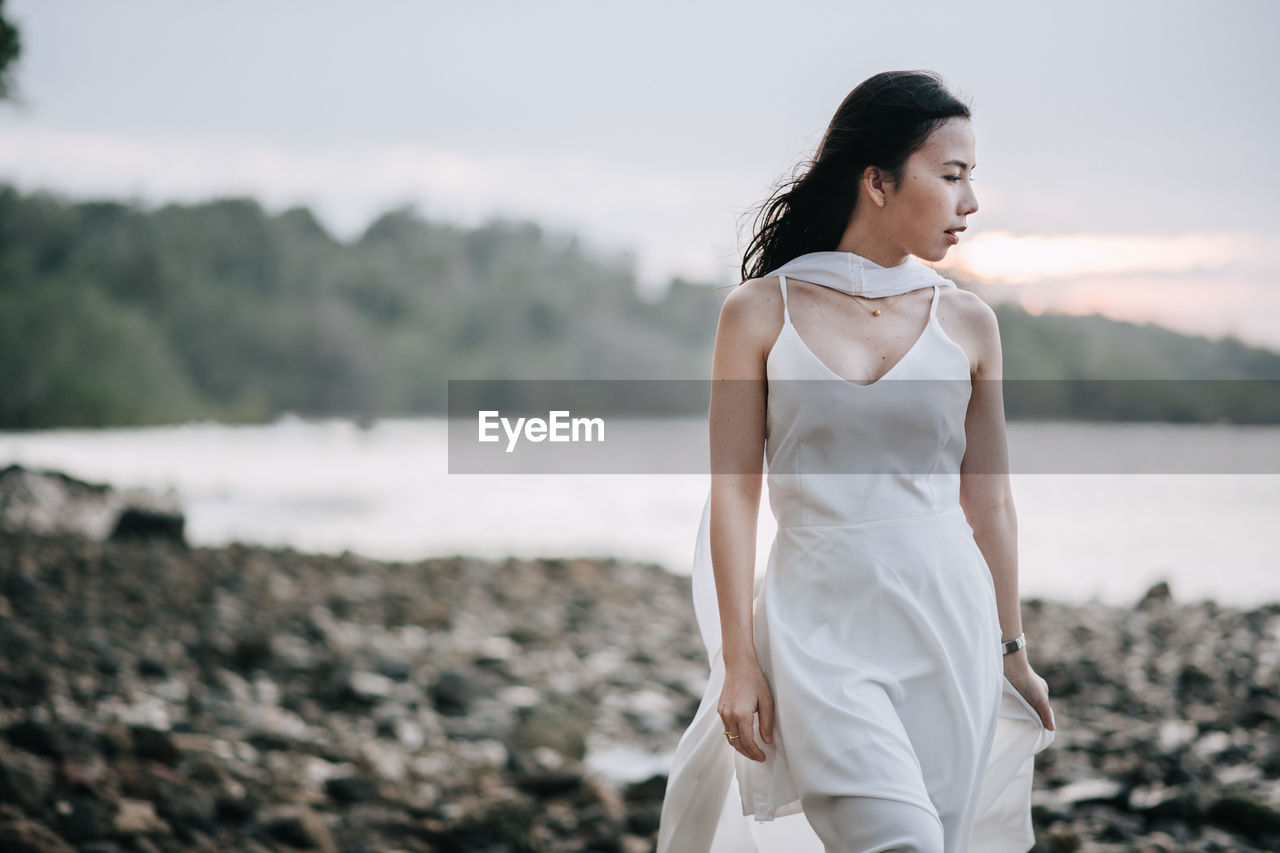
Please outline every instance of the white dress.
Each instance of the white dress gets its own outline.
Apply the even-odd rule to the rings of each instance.
[[[770,507],[779,526],[753,607],[756,652],[775,699],[774,745],[754,737],[768,758],[762,763],[745,758],[728,743],[717,707],[724,680],[720,625],[709,546],[709,497],[704,509],[692,576],[695,610],[712,672],[702,701],[674,754],[661,816],[657,853],[823,852],[823,846],[800,810],[803,794],[855,795],[903,800],[934,811],[941,821],[947,853],[1024,853],[1035,844],[1029,809],[1034,756],[1053,741],[1054,733],[1004,675],[994,582],[959,503],[960,465],[965,449],[964,421],[971,390],[969,359],[946,333],[935,315],[941,286],[955,286],[931,271],[933,292],[927,326],[902,360],[869,386],[836,376],[807,346],[791,323],[783,274],[784,325],[768,356],[767,459]],[[881,268],[854,255],[860,266],[889,274],[907,267]],[[920,286],[918,277],[897,291]]]

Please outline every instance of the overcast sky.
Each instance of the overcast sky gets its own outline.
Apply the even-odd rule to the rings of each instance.
[[[25,41],[17,76],[22,105],[0,107],[0,180],[87,197],[136,198],[150,203],[252,194],[273,211],[308,203],[339,237],[353,237],[377,212],[411,200],[425,216],[473,224],[492,214],[534,218],[555,230],[578,232],[601,251],[630,250],[650,288],[677,274],[717,283],[735,280],[748,209],[813,148],[839,102],[858,82],[883,69],[927,68],[939,71],[972,106],[977,144],[976,189],[980,203],[950,268],[988,281],[984,295],[1020,301],[1032,310],[1094,311],[1211,334],[1229,333],[1280,349],[1275,233],[1280,229],[1280,166],[1274,159],[1280,125],[1279,3],[1260,0],[1031,3],[681,2],[347,2],[11,0],[5,5]]]

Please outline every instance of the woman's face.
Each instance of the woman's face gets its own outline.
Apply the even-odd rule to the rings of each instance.
[[[902,251],[928,261],[939,261],[945,258],[948,249],[959,241],[945,232],[966,225],[966,217],[978,211],[978,203],[971,184],[971,173],[975,165],[975,143],[971,122],[964,118],[952,118],[935,128],[922,147],[910,156],[898,185],[888,184],[883,212],[885,229],[896,238]]]

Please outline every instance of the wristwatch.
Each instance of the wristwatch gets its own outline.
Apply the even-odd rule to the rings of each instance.
[[[1001,644],[1003,653],[1005,655],[1015,652],[1022,648],[1026,645],[1025,637],[1024,633],[1020,633],[1017,637]]]

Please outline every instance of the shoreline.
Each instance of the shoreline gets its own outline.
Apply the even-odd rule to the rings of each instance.
[[[688,579],[656,564],[609,558],[477,559],[461,555],[416,561],[384,561],[250,545],[192,547],[159,515],[102,539],[66,532],[0,531],[0,844],[50,850],[391,849],[431,851],[652,851],[670,754],[701,699],[709,669],[694,618]],[[1280,842],[1280,602],[1240,609],[1205,600],[1184,604],[1159,583],[1130,606],[1023,600],[1032,665],[1050,683],[1058,730],[1055,743],[1037,757],[1032,814],[1040,850],[1266,850]]]
[[[0,632],[7,650],[0,721],[0,779],[15,780],[0,832],[45,828],[76,844],[147,837],[165,849],[209,849],[293,839],[319,849],[352,850],[359,843],[425,851],[512,844],[512,849],[583,850],[602,842],[627,851],[651,850],[666,777],[662,772],[627,783],[589,769],[590,756],[616,749],[656,757],[673,749],[699,700],[707,669],[684,580],[655,565],[612,560],[474,560],[463,556],[399,564],[242,545],[201,549],[154,537],[98,542],[71,534],[0,533]],[[1180,605],[1159,585],[1131,608],[1024,601],[1024,622],[1037,637],[1033,666],[1052,684],[1058,741],[1038,757],[1033,811],[1038,839],[1053,845],[1114,840],[1120,850],[1164,840],[1170,850],[1226,843],[1234,849],[1267,849],[1280,819],[1280,695],[1280,604],[1239,611],[1208,602]]]

